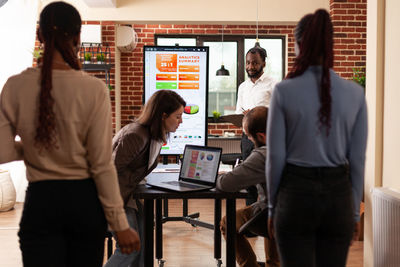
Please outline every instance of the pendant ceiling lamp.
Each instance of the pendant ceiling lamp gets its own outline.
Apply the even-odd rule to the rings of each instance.
[[[256,9],[256,40],[254,48],[255,47],[261,47],[259,42],[258,35],[258,31],[259,15],[258,9],[259,7],[259,0],[257,0]]]
[[[222,59],[221,68],[217,70],[216,75],[217,76],[229,76],[230,74],[228,70],[226,69],[225,68],[223,62],[224,43],[223,42],[224,38],[223,40],[224,32],[224,27],[223,25],[222,30]]]

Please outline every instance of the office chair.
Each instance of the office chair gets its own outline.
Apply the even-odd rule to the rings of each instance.
[[[239,234],[242,234],[246,236],[250,233],[255,235],[264,237],[269,238],[268,231],[268,208],[265,208],[256,213],[251,219],[241,226],[239,230]]]
[[[247,237],[261,236],[267,238],[269,238],[268,231],[268,208],[265,208],[256,213],[251,219],[241,226],[239,230],[239,234],[241,234]],[[265,267],[265,263],[263,262],[257,262],[261,267]]]
[[[221,157],[221,161],[223,164],[232,165],[230,166],[234,167],[237,161],[237,159],[242,160],[242,157],[240,153],[229,153],[227,154],[222,154]]]

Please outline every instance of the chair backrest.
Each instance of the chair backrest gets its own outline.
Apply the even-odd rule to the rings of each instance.
[[[239,234],[243,234],[246,235],[246,233],[250,233],[254,234],[258,236],[269,237],[268,234],[268,208],[264,208],[255,214],[251,219],[241,226],[239,230]]]

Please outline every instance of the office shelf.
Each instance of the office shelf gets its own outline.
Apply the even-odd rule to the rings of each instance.
[[[80,60],[82,64],[82,70],[89,72],[105,72],[105,79],[107,86],[110,86],[110,69],[114,66],[111,63],[111,53],[109,45],[105,44],[93,43],[82,43],[80,50]],[[90,60],[84,60],[90,57]]]

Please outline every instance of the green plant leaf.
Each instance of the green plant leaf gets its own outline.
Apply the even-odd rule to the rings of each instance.
[[[216,120],[217,119],[221,116],[221,113],[216,110],[214,110],[213,112],[213,116]]]
[[[366,80],[365,71],[363,69],[359,68],[353,68],[353,75],[352,80],[356,82],[360,85],[365,88],[365,84]]]
[[[84,60],[87,61],[91,61],[92,56],[91,53],[85,53],[84,56]]]

